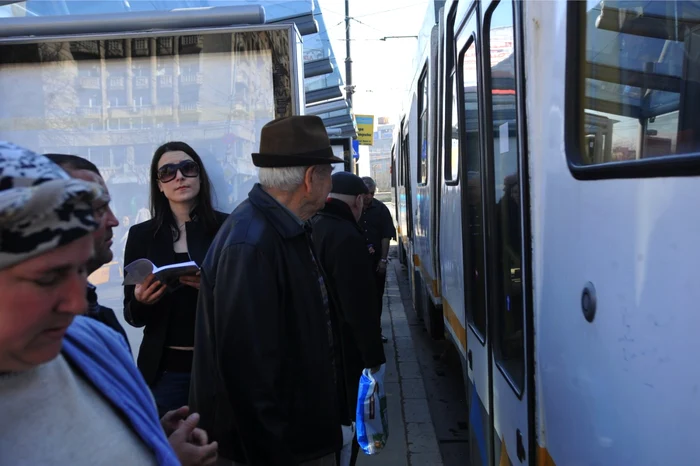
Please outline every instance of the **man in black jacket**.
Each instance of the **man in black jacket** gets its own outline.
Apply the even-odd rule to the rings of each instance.
[[[97,167],[91,162],[81,157],[67,154],[44,154],[47,158],[65,170],[71,177],[98,184],[102,186],[105,196],[97,199],[93,202],[94,214],[99,226],[93,235],[94,239],[94,253],[88,265],[88,274],[91,274],[105,264],[111,261],[113,257],[111,249],[113,234],[113,229],[120,225],[110,206],[109,191]],[[99,321],[121,334],[129,345],[128,338],[124,329],[119,322],[113,310],[99,304],[95,286],[88,282],[87,289],[88,310],[86,315]]]
[[[376,182],[370,177],[361,177],[368,189],[368,194],[365,195],[364,210],[359,221],[364,229],[373,264],[376,283],[379,312],[379,324],[381,328],[382,303],[386,280],[389,248],[391,239],[396,237],[396,232],[390,212],[386,205],[375,198]],[[382,336],[383,343],[388,341]]]
[[[331,185],[331,164],[344,161],[334,156],[322,120],[314,116],[294,116],[275,120],[263,126],[259,153],[253,155],[253,163],[260,168],[260,184],[255,185],[244,202],[235,209],[218,233],[203,263],[196,323],[194,361],[190,394],[190,406],[201,414],[202,427],[219,443],[220,464],[245,464],[251,466],[335,466],[335,454],[342,446],[340,408],[336,386],[335,359],[339,357],[324,277],[314,257],[310,238],[304,223],[323,207]]]
[[[312,219],[314,244],[316,253],[323,268],[327,274],[332,306],[339,321],[342,351],[342,363],[347,413],[347,421],[355,421],[359,382],[363,369],[368,368],[376,372],[386,362],[380,328],[376,324],[379,318],[378,300],[372,261],[368,252],[364,232],[358,223],[363,210],[363,195],[368,194],[368,189],[360,177],[347,172],[338,172],[332,175],[332,187],[330,198],[321,212]],[[354,466],[359,450],[359,445],[354,437],[350,464]]]

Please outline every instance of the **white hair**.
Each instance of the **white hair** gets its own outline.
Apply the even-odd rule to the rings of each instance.
[[[300,167],[261,167],[259,170],[259,178],[260,184],[264,187],[289,192],[293,191],[303,184],[306,171],[310,167],[302,166]]]

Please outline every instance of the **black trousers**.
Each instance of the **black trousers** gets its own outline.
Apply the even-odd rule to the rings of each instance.
[[[355,466],[358,456],[360,448],[357,439],[356,434],[353,439],[352,445],[351,456],[350,466]],[[336,452],[336,465],[340,464],[340,452]]]
[[[353,439],[352,448],[352,454],[351,459],[350,466],[355,466],[359,452],[360,449],[359,444],[357,440],[357,436],[356,435]]]
[[[376,272],[377,268],[380,262],[378,261],[374,263],[375,277],[376,286],[377,292],[379,315],[379,323],[381,329],[381,317],[383,309],[383,297],[385,289],[386,277],[386,273]]]

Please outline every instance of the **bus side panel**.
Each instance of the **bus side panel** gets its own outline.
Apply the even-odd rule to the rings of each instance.
[[[418,151],[419,132],[418,121],[418,97],[414,88],[410,102],[410,109],[407,122],[408,133],[406,146],[408,151],[408,178],[407,182],[409,191],[407,195],[407,223],[408,229],[407,240],[408,238],[407,247],[409,278],[414,306],[419,318],[423,319],[422,309],[416,304],[422,302],[422,287],[416,285],[420,280],[419,271],[420,263],[420,259],[416,251],[416,217],[418,213],[418,182],[417,184],[419,152]]]
[[[444,328],[434,252],[434,246],[436,233],[434,223],[436,216],[434,207],[438,187],[435,174],[438,169],[437,164],[437,117],[440,106],[438,96],[438,75],[439,63],[437,55],[438,37],[438,25],[432,30],[426,79],[428,97],[427,120],[427,141],[421,141],[420,156],[426,158],[427,173],[423,174],[424,184],[418,184],[417,191],[417,214],[415,220],[415,246],[418,259],[416,265],[421,288],[420,293],[420,300],[416,304],[424,318],[426,328],[433,339],[440,339],[444,338]],[[418,90],[420,94],[420,85]]]
[[[697,213],[699,179],[687,176],[577,180],[571,174],[565,152],[566,103],[572,96],[566,93],[566,28],[547,26],[567,24],[567,9],[576,2],[528,2],[527,32],[533,38],[526,54],[526,75],[537,77],[528,82],[533,247],[533,264],[538,398],[541,436],[546,435],[546,454],[558,465],[580,464],[631,465],[696,465],[700,452],[698,437],[700,374],[697,368],[700,289],[695,271],[700,260],[700,217]],[[620,116],[613,130],[618,145],[639,141],[640,133]],[[638,52],[627,44],[628,34],[614,32],[615,50],[630,64]],[[668,57],[663,73],[694,66],[687,51]],[[581,309],[584,289],[595,290],[597,306],[593,321],[587,321]],[[639,59],[657,62],[656,52],[650,48],[638,53]],[[622,83],[609,85],[628,91],[624,72],[609,73]],[[597,11],[589,9],[586,17],[592,26],[601,13],[599,6]],[[668,24],[673,25],[673,2],[669,2]],[[637,35],[635,44],[657,39]],[[586,33],[605,34],[590,25]],[[688,47],[687,40],[668,47]],[[678,13],[683,14],[683,2],[678,2]]]
[[[462,224],[461,185],[443,185],[442,190],[439,235],[441,258],[440,264],[442,281],[441,286],[442,301],[446,330],[460,352],[463,358],[466,358],[466,340],[465,331],[466,327],[464,277]]]

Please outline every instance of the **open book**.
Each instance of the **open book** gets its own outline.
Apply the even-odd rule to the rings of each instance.
[[[200,269],[198,265],[193,261],[186,262],[157,267],[148,259],[142,258],[134,261],[126,266],[124,270],[125,274],[123,285],[134,285],[143,283],[147,276],[152,273],[163,283],[167,283],[177,279],[182,276],[191,275],[195,275]]]

